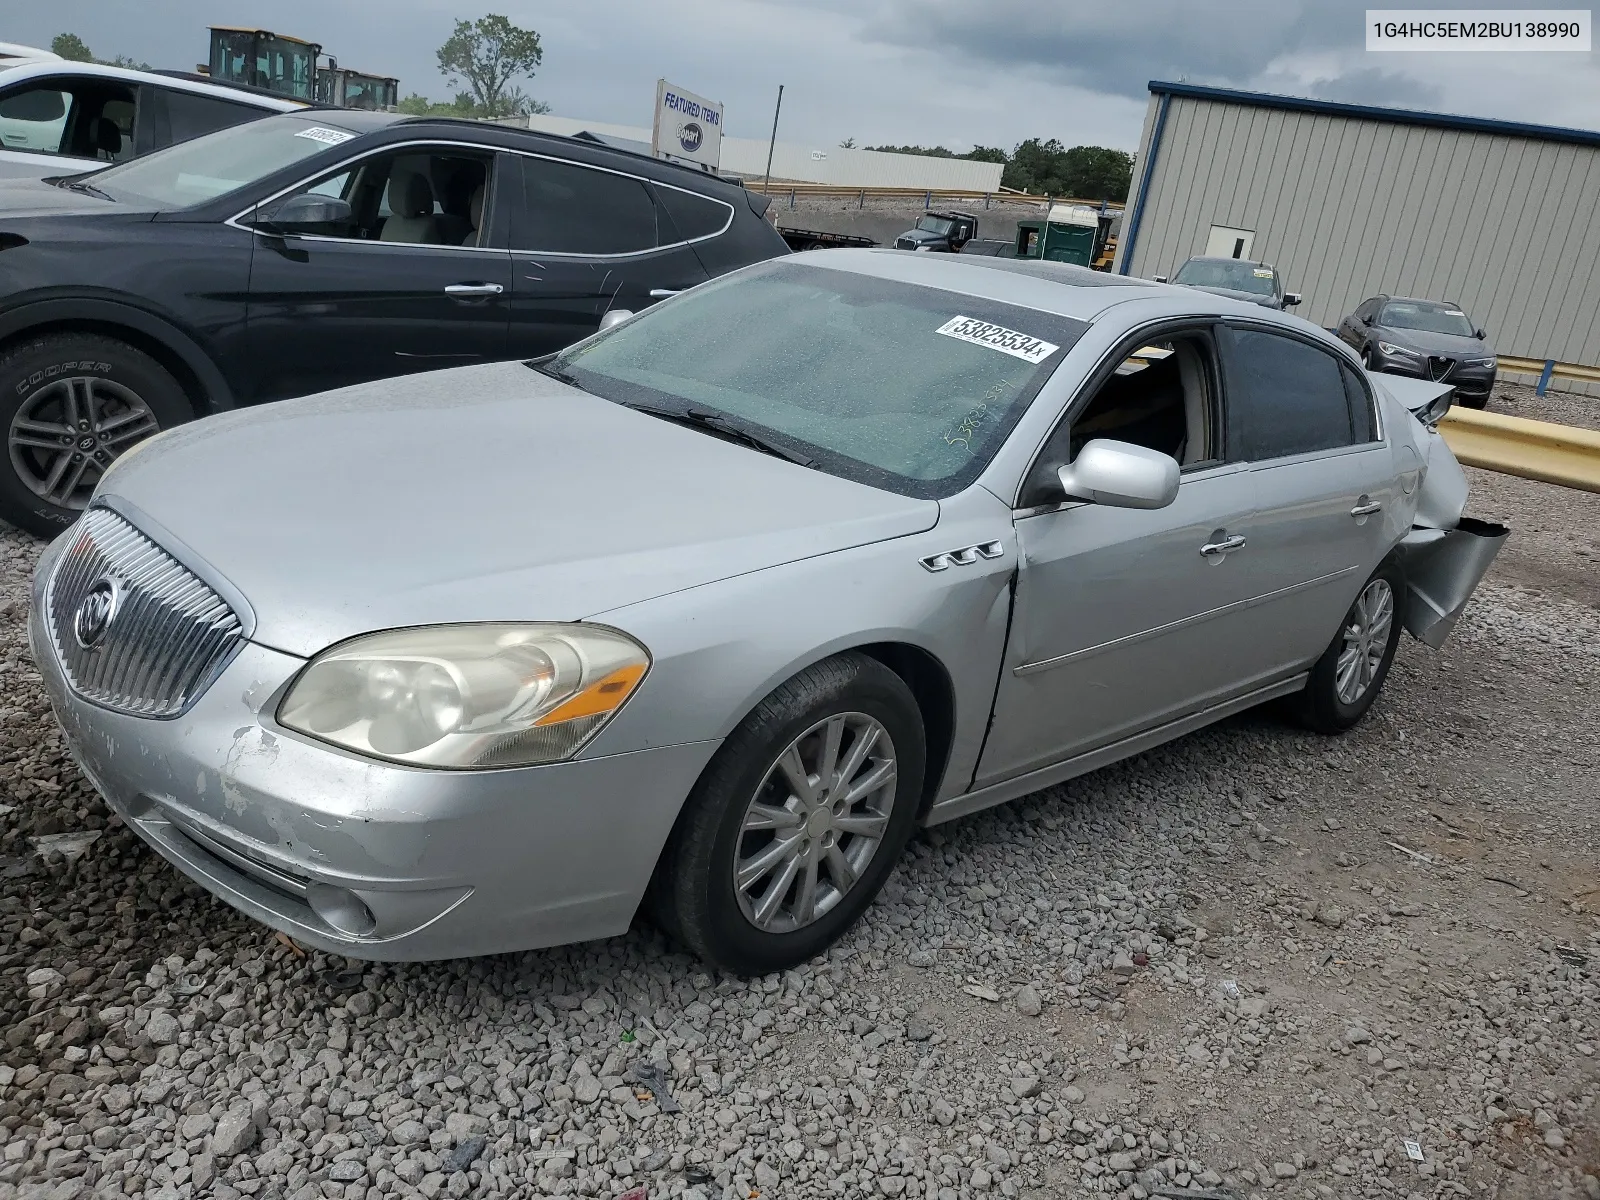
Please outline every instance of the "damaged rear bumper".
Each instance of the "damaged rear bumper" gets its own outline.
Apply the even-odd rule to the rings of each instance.
[[[1510,531],[1503,525],[1463,516],[1453,529],[1417,528],[1402,541],[1407,593],[1402,615],[1405,628],[1417,639],[1436,649],[1443,646],[1477,587],[1498,554]]]

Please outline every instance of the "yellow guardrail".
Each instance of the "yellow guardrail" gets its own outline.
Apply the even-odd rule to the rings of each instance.
[[[1497,357],[1500,371],[1539,377],[1536,392],[1541,396],[1545,394],[1551,378],[1558,377],[1587,382],[1600,383],[1600,367],[1566,363],[1551,359],[1543,360],[1526,359],[1501,355]]]
[[[981,200],[990,203],[1018,204],[1039,207],[1049,203],[1055,205],[1079,205],[1099,208],[1101,201],[1025,194],[1003,190],[988,192],[979,190],[938,188],[849,186],[845,185],[773,181],[768,188],[760,178],[748,177],[743,181],[747,189],[775,197],[798,197],[904,199],[971,201]],[[1110,204],[1106,207],[1113,213],[1123,211],[1124,205]]]
[[[1458,460],[1463,464],[1600,494],[1600,432],[1501,414],[1452,407],[1437,428]]]

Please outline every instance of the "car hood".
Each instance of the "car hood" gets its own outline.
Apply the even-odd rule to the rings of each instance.
[[[1182,285],[1225,297],[1274,309],[1282,308],[1279,299],[1275,296],[1263,296],[1259,294],[1242,290],[1219,287],[1192,285]]]
[[[1488,357],[1494,353],[1489,344],[1474,337],[1439,333],[1421,330],[1373,326],[1372,333],[1375,337],[1425,354],[1455,357]]]
[[[912,228],[897,236],[896,242],[908,241],[918,245],[924,244],[944,242],[949,239],[933,232]]]
[[[939,505],[850,482],[604,401],[514,362],[423,373],[213,417],[165,433],[118,462],[106,476],[100,495],[181,557],[206,564],[247,600],[254,613],[253,641],[304,657],[358,633],[412,625],[499,620],[577,620],[664,594],[796,560],[923,531],[937,522]]]
[[[147,213],[151,210],[46,183],[41,179],[17,178],[0,178],[0,223],[15,218],[87,215],[102,216]],[[60,177],[61,171],[57,168],[44,173],[51,177]]]

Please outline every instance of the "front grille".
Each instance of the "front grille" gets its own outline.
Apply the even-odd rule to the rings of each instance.
[[[45,602],[54,647],[72,688],[87,699],[114,710],[144,717],[169,718],[180,715],[203,693],[243,642],[240,619],[219,595],[163,549],[113,511],[98,506],[84,513],[49,582]]]
[[[1433,356],[1428,359],[1429,374],[1432,381],[1444,381],[1450,376],[1456,365],[1456,360],[1448,357]]]
[[[901,237],[896,240],[895,247],[899,249],[911,250],[915,248],[916,244],[914,240],[906,237]]]

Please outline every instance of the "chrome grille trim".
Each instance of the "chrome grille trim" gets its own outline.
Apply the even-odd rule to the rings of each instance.
[[[168,720],[182,714],[204,692],[244,642],[240,618],[226,601],[185,566],[121,516],[105,507],[91,507],[81,518],[48,583],[45,600],[52,644],[69,683],[78,694],[101,706],[134,715]],[[85,597],[102,579],[115,579],[123,594],[101,639],[89,649],[82,645],[75,630],[76,614]]]

